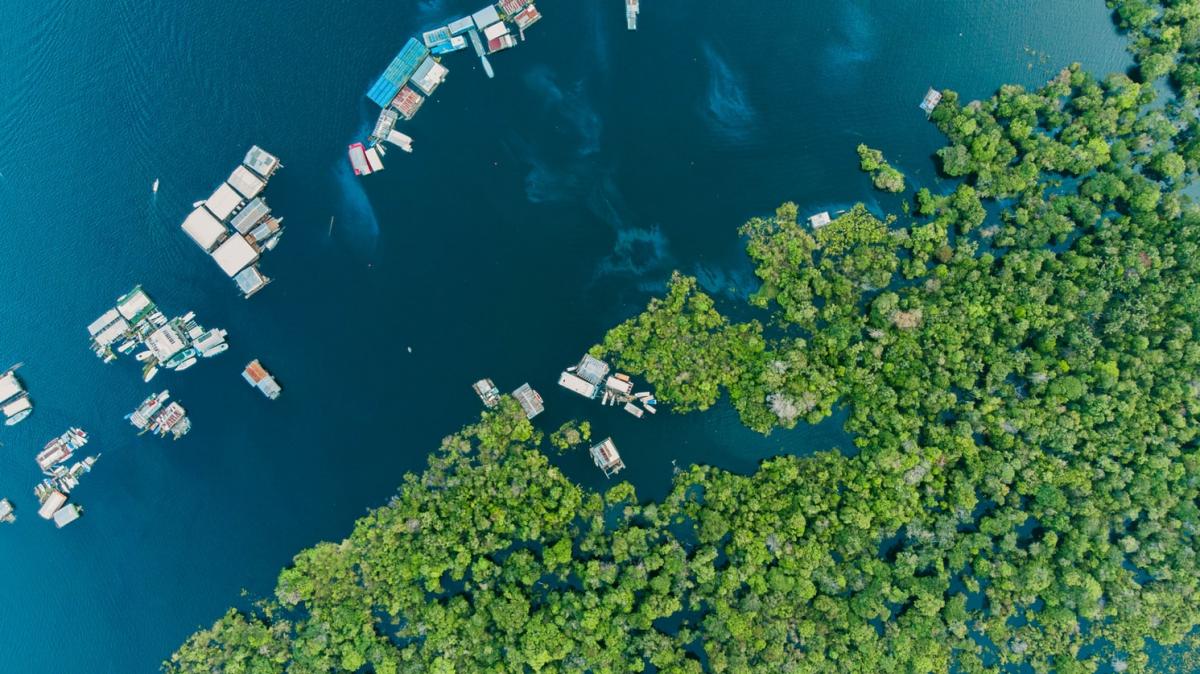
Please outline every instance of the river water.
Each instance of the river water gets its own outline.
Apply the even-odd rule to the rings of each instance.
[[[746,218],[793,199],[805,214],[865,201],[880,209],[897,209],[899,201],[880,201],[856,166],[855,144],[881,148],[917,188],[938,183],[930,157],[941,139],[916,106],[929,84],[981,98],[1006,81],[1035,85],[1073,59],[1100,73],[1130,66],[1102,2],[808,2],[761,0],[752,5],[679,0],[645,2],[638,32],[626,32],[621,0],[540,3],[544,17],[518,48],[494,57],[495,79],[486,79],[470,50],[446,57],[450,78],[404,130],[416,139],[414,155],[388,154],[386,171],[362,180],[349,175],[344,148],[367,134],[377,111],[362,94],[410,34],[477,9],[477,0],[251,3],[48,0],[32,3],[0,2],[0,362],[17,362],[38,407],[24,424],[0,430],[0,494],[14,500],[20,520],[0,529],[0,672],[149,672],[197,626],[210,623],[246,588],[252,596],[271,592],[276,574],[301,547],[346,535],[355,517],[387,500],[406,471],[418,470],[441,437],[473,419],[480,409],[470,382],[489,375],[506,391],[528,380],[547,400],[539,426],[549,432],[566,418],[586,416],[599,436],[613,435],[643,498],[665,493],[674,461],[750,471],[764,456],[851,447],[839,418],[764,438],[744,430],[726,404],[706,414],[641,419],[576,398],[555,386],[556,374],[663,286],[673,268],[697,275],[705,288],[730,305],[755,287],[735,229]],[[130,358],[105,366],[87,349],[86,326],[137,282],[172,316],[193,309],[203,324],[228,329],[231,350],[184,373],[163,373],[154,381],[187,406],[195,429],[178,443],[136,435],[123,419],[150,391]],[[193,202],[206,196],[256,142],[285,162],[265,193],[288,230],[262,267],[276,282],[247,302],[177,228]],[[85,427],[104,456],[71,497],[86,508],[85,518],[61,531],[36,517],[34,453],[70,424]],[[239,370],[256,356],[280,379],[285,394],[272,403],[244,384]],[[606,481],[581,452],[553,459],[581,484],[602,489]]]

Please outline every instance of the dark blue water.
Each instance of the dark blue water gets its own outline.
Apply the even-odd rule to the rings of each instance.
[[[588,415],[597,434],[614,436],[642,497],[662,495],[676,460],[749,471],[765,456],[849,446],[840,419],[763,438],[743,430],[727,405],[704,415],[637,420],[616,409],[602,409],[553,386],[559,370],[659,290],[674,267],[699,276],[707,289],[730,301],[754,289],[735,229],[744,219],[791,198],[807,213],[875,199],[852,151],[860,141],[883,149],[915,187],[937,183],[929,157],[940,139],[915,106],[931,83],[979,98],[1005,82],[1039,83],[1072,59],[1103,73],[1129,65],[1102,2],[910,3],[755,2],[753,11],[726,3],[659,0],[645,3],[639,32],[626,33],[621,0],[540,3],[545,16],[520,47],[492,59],[498,76],[488,81],[469,52],[447,57],[451,77],[405,130],[416,139],[416,154],[390,153],[385,172],[361,181],[348,175],[344,147],[364,136],[376,113],[362,93],[410,33],[477,8],[478,2],[243,3],[15,2],[0,5],[0,364],[19,361],[38,408],[23,425],[0,431],[0,491],[18,506],[19,522],[0,528],[0,671],[150,671],[195,627],[213,621],[244,587],[257,596],[271,591],[276,572],[307,544],[345,536],[356,516],[381,503],[441,438],[479,413],[469,383],[488,375],[507,391],[527,380],[543,393],[549,411],[537,423],[548,432],[570,416]],[[185,372],[158,377],[191,412],[195,430],[179,443],[137,436],[122,418],[150,391],[129,359],[105,367],[86,349],[86,325],[137,282],[171,315],[194,309],[202,323],[230,330],[231,351]],[[288,227],[282,243],[262,264],[275,283],[247,302],[177,228],[192,202],[207,195],[254,142],[281,156],[286,166],[270,184],[266,198]],[[36,450],[70,424],[86,427],[103,459],[72,496],[87,512],[83,520],[60,532],[35,516]],[[276,374],[286,391],[273,403],[243,384],[238,372],[255,356]],[[555,460],[584,485],[603,487],[603,477],[579,453]]]

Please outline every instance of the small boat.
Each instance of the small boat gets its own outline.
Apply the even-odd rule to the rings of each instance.
[[[158,190],[160,183],[159,179],[156,178],[153,183],[152,186],[152,193],[156,193]]]
[[[194,319],[196,314],[192,311],[190,311],[180,318],[180,322],[181,321],[185,323]]]
[[[648,392],[638,392],[633,394],[635,398],[640,399],[647,399],[652,398],[652,394]]]
[[[2,410],[3,414],[6,416],[5,423],[6,426],[13,426],[27,418],[32,412],[33,406],[27,395],[24,395],[5,405]]]
[[[130,340],[124,342],[118,346],[117,351],[123,354],[127,354],[133,350],[138,344],[134,341]]]
[[[134,358],[139,362],[145,362],[150,359],[153,355],[151,351],[147,350],[139,353]]]
[[[187,369],[194,365],[197,361],[197,358],[193,356],[185,360],[177,366],[175,368],[176,371],[182,371]]]
[[[642,405],[646,411],[652,414],[656,414],[656,408],[650,403],[643,400]]]
[[[192,205],[193,209],[198,208],[206,203],[205,199],[195,202]]]
[[[201,356],[206,358],[215,356],[226,351],[229,347],[228,343],[223,342],[213,347],[207,351],[201,354]]]
[[[145,382],[150,382],[155,376],[158,372],[159,368],[155,365],[151,365],[150,367],[145,370],[143,378]]]
[[[170,357],[170,358],[161,365],[169,369],[175,369],[181,364],[187,360],[196,356],[198,352],[193,348],[188,348],[178,352]]]

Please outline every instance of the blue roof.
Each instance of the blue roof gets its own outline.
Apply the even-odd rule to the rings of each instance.
[[[400,89],[408,80],[422,61],[429,53],[428,48],[415,38],[410,38],[402,49],[368,91],[367,97],[381,107],[387,107]]]

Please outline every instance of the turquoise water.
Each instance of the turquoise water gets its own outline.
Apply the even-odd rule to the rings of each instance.
[[[251,4],[51,1],[0,6],[0,362],[19,362],[38,409],[20,427],[0,429],[0,493],[14,500],[20,520],[0,529],[0,671],[151,671],[193,628],[210,622],[246,588],[253,596],[271,592],[275,574],[301,547],[346,535],[355,517],[387,500],[405,471],[420,469],[426,452],[479,411],[469,383],[489,375],[506,391],[529,380],[547,399],[541,429],[586,414],[598,434],[614,436],[642,497],[664,494],[673,463],[704,462],[746,472],[767,456],[849,446],[839,419],[763,438],[743,430],[727,405],[703,415],[633,418],[574,397],[554,385],[559,370],[602,336],[604,328],[636,312],[678,267],[725,301],[743,296],[755,286],[735,230],[741,221],[790,198],[806,213],[863,201],[894,211],[899,202],[879,198],[856,168],[855,144],[880,146],[917,188],[938,183],[929,158],[941,139],[915,107],[929,84],[983,97],[1003,82],[1039,83],[1072,59],[1102,73],[1130,64],[1101,1],[1051,3],[1022,0],[998,6],[945,2],[755,2],[753,12],[722,3],[669,0],[644,3],[639,32],[626,33],[620,0],[539,3],[545,16],[522,46],[493,58],[497,78],[488,81],[469,52],[447,56],[450,78],[405,130],[416,139],[416,154],[390,153],[385,172],[362,181],[348,174],[344,146],[364,136],[377,113],[362,93],[411,33],[478,8],[478,1]],[[86,325],[138,282],[172,315],[194,310],[203,324],[229,329],[230,352],[182,373],[162,373],[156,381],[189,409],[195,429],[179,443],[138,436],[122,419],[149,391],[130,360],[104,366],[86,349]],[[276,282],[247,302],[177,228],[192,202],[207,195],[254,142],[281,156],[286,166],[271,182],[266,197],[289,229],[262,267]],[[72,497],[88,510],[83,520],[60,532],[36,517],[34,453],[69,425],[86,427],[104,457]],[[256,356],[281,380],[285,394],[272,403],[241,382],[240,369]],[[554,459],[582,485],[604,487],[603,477],[579,454]]]

